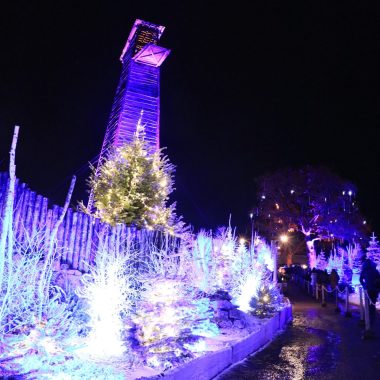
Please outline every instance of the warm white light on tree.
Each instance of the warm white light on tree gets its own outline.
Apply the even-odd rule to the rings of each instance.
[[[169,197],[174,188],[174,167],[160,149],[153,152],[149,150],[149,145],[145,138],[145,131],[140,119],[132,141],[110,152],[107,158],[93,173],[89,183],[94,196],[95,216],[100,218],[104,222],[114,225],[120,223],[137,226],[142,228],[163,230],[173,234],[181,232],[183,225],[175,215],[175,204],[168,205]],[[90,214],[93,210],[87,210],[82,203],[81,208]]]

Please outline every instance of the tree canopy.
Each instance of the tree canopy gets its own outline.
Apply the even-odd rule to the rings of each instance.
[[[258,179],[258,194],[257,225],[265,234],[273,236],[287,232],[301,232],[306,236],[323,239],[337,239],[350,241],[361,237],[365,228],[365,221],[360,213],[356,198],[357,188],[353,183],[340,177],[325,167],[314,167],[308,166],[296,169],[289,168],[277,171],[263,176]]]

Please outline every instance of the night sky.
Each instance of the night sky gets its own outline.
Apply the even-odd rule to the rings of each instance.
[[[249,229],[249,213],[256,203],[255,178],[271,170],[308,164],[323,164],[357,184],[362,211],[378,232],[380,227],[379,186],[380,182],[378,137],[379,119],[379,41],[378,16],[375,7],[366,2],[315,2],[250,1],[250,8],[242,2],[230,2],[227,8],[219,2],[171,2],[156,1],[90,2],[71,5],[67,2],[16,2],[1,8],[0,15],[0,170],[6,170],[14,123],[21,126],[17,155],[17,176],[35,190],[62,205],[72,174],[79,176],[74,202],[85,198],[85,180],[89,172],[87,163],[99,154],[121,69],[119,57],[136,17],[167,27],[159,44],[173,50],[161,68],[161,143],[172,162],[177,166],[175,199],[180,214],[195,227],[215,228],[228,223],[229,214],[241,233]]]

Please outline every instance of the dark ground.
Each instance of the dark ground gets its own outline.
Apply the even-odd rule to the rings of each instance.
[[[255,355],[247,359],[221,375],[217,380],[246,380],[250,379],[269,380],[299,380],[303,379],[338,380],[351,380],[360,379],[365,380],[380,379],[380,317],[379,312],[375,329],[378,338],[367,340],[361,339],[363,329],[359,325],[359,311],[354,308],[352,318],[345,318],[342,314],[334,313],[335,305],[329,301],[327,308],[322,308],[319,303],[298,288],[290,284],[288,295],[293,306],[293,324],[288,327],[285,332],[264,349]]]

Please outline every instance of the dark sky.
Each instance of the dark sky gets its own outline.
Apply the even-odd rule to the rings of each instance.
[[[377,131],[379,127],[379,12],[368,2],[331,2],[308,1],[292,2],[278,1],[228,2],[228,6],[221,6],[222,2],[172,1],[75,2],[51,1],[45,3],[15,1],[0,10],[0,169],[5,171],[14,123],[21,125],[17,157],[17,175],[34,189],[62,204],[72,174],[78,174],[77,199],[83,199],[88,162],[99,153],[121,68],[119,57],[135,19],[139,18],[166,26],[160,45],[173,50],[161,69],[161,145],[167,147],[167,154],[177,167],[175,200],[186,221],[197,227],[214,228],[228,222],[229,213],[242,233],[249,222],[248,215],[256,200],[254,178],[269,171],[288,166],[323,164],[357,184],[363,212],[376,228],[380,228],[379,171],[379,153]]]

